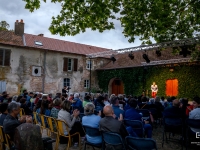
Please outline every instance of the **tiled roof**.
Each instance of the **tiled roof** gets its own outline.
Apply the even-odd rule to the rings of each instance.
[[[23,46],[23,41],[21,36],[15,35],[15,33],[11,31],[6,31],[2,30],[4,31],[0,31],[0,43],[5,44],[17,46]]]
[[[24,33],[24,44],[23,41],[23,37],[21,36],[15,35],[15,33],[11,31],[0,31],[0,44],[4,44],[16,46],[32,47],[34,48],[45,49],[55,51],[71,53],[84,55],[94,53],[102,52],[106,51],[110,51],[110,49],[102,48],[88,45],[71,42],[55,39],[41,36],[29,34]],[[35,41],[41,42],[42,44],[42,46],[37,45],[36,46]]]
[[[82,55],[93,53],[101,52],[105,51],[109,51],[111,49],[102,48],[88,45],[71,42],[55,39],[45,37],[41,36],[34,35],[28,34],[24,34],[25,38],[26,46],[31,47],[39,48],[44,49],[52,50],[57,51],[70,53],[79,54],[84,54]],[[35,41],[41,42],[44,45],[41,45],[43,46],[35,45]]]
[[[146,52],[142,51],[137,51],[133,52],[134,58],[132,61],[128,56],[129,53],[118,54],[114,56],[116,59],[117,60],[113,63],[112,61],[104,66],[105,67],[98,68],[97,70],[115,69],[124,68],[139,67],[145,65],[155,65],[154,61],[155,62],[161,62],[158,64],[166,64],[175,63],[175,60],[180,60],[179,63],[182,59],[184,61],[188,61],[190,57],[191,56],[187,56],[185,59],[182,55],[172,53],[172,49],[168,49],[161,51],[161,55],[159,58],[156,54],[156,50],[150,50],[145,53],[147,54],[149,59],[150,59],[150,63],[147,64],[145,60],[144,60],[142,55]]]

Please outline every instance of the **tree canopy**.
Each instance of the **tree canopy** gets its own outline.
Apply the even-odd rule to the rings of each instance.
[[[8,30],[10,26],[6,21],[1,21],[0,24],[0,30]]]
[[[94,30],[98,30],[101,32],[115,28],[114,24],[115,20],[119,20],[123,29],[123,33],[125,37],[129,38],[129,42],[134,42],[136,36],[141,36],[140,40],[147,44],[151,43],[152,39],[158,42],[170,41],[178,39],[189,38],[194,37],[200,30],[199,26],[200,22],[200,4],[199,0],[51,0],[52,3],[60,3],[62,7],[59,15],[52,17],[52,21],[49,29],[52,34],[60,34],[61,36],[70,35],[75,35],[81,32],[85,32],[87,28]],[[45,0],[24,0],[26,4],[25,8],[30,10],[32,12],[35,10],[40,8],[41,1],[47,2]]]

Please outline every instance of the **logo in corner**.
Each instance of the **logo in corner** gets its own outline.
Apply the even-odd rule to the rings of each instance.
[[[200,132],[196,132],[196,138],[200,138]]]

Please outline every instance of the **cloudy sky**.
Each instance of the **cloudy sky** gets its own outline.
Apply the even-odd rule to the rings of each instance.
[[[122,48],[125,48],[137,46],[141,44],[141,43],[137,38],[134,43],[129,43],[127,38],[124,37],[120,23],[121,22],[117,22],[115,25],[116,29],[107,31],[102,32],[104,33],[100,33],[97,31],[91,31],[89,28],[85,33],[81,33],[75,36],[68,36],[62,37],[58,35],[52,35],[48,29],[50,25],[52,16],[57,16],[58,13],[59,15],[60,8],[60,4],[58,4],[50,3],[50,0],[46,3],[42,3],[41,8],[37,10],[32,13],[25,9],[25,4],[26,3],[21,0],[0,0],[0,21],[6,20],[5,21],[10,24],[10,29],[14,29],[14,22],[17,20],[23,19],[25,24],[25,33],[27,33],[37,35],[41,33],[43,33],[45,37],[49,37],[53,38],[58,39],[85,44],[101,47],[107,48],[115,50]]]

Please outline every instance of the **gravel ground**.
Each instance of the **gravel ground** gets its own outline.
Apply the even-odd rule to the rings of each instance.
[[[158,150],[179,150],[183,149],[181,147],[181,143],[178,139],[180,139],[180,136],[179,135],[175,135],[174,137],[171,138],[175,139],[177,139],[175,140],[171,141],[171,140],[167,142],[165,140],[163,148],[162,146],[162,133],[163,127],[158,126],[158,127],[153,129],[153,138],[156,142]],[[67,144],[59,144],[59,150],[66,150],[66,148]],[[199,147],[189,147],[188,150],[198,150],[200,149],[200,145]],[[70,150],[78,150],[78,148],[73,147],[73,144],[71,148],[70,146]],[[93,150],[93,148],[89,146],[87,146],[86,150]],[[46,130],[44,130],[43,133],[43,137],[47,136],[46,135],[46,131],[45,133]],[[84,144],[82,144],[81,149],[82,150],[84,149]],[[95,148],[95,150],[101,150],[96,148]],[[184,149],[186,149],[185,145],[183,148]],[[56,143],[53,143],[53,147],[54,145]],[[52,138],[56,138],[54,137],[52,136]]]

